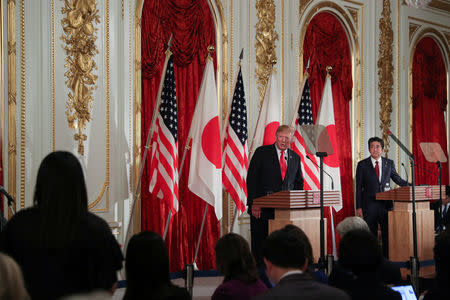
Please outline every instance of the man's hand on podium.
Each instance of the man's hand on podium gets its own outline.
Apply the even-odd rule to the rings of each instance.
[[[356,215],[359,217],[363,218],[363,215],[362,208],[358,208],[356,211]]]
[[[260,218],[261,214],[261,207],[257,206],[254,206],[253,204],[252,209],[252,215],[256,218]]]

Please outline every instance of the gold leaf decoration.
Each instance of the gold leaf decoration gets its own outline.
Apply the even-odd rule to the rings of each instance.
[[[255,5],[257,13],[258,21],[255,26],[256,30],[256,39],[255,43],[256,63],[255,76],[257,80],[258,88],[260,97],[259,101],[260,105],[264,96],[265,87],[272,70],[273,65],[276,61],[275,42],[278,38],[278,35],[275,30],[275,5],[273,0],[258,0]]]
[[[393,54],[392,50],[393,46],[393,35],[392,24],[390,16],[391,15],[390,2],[389,0],[383,0],[383,5],[382,16],[379,21],[380,36],[379,41],[379,58],[377,63],[378,67],[378,74],[379,80],[378,87],[380,95],[379,104],[380,102],[380,122],[381,120],[380,128],[382,131],[382,136],[385,143],[385,152],[388,153],[389,147],[389,142],[387,133],[390,129],[391,122],[392,104],[391,98],[393,91],[393,75],[394,71],[393,62]]]
[[[95,43],[97,38],[95,34],[98,29],[93,26],[100,22],[96,0],[64,0],[65,4],[61,11],[65,17],[61,21],[63,30],[63,34],[61,38],[65,43],[63,47],[67,56],[65,60],[67,71],[65,72],[66,80],[66,84],[69,88],[68,99],[66,105],[66,114],[69,127],[79,132],[74,135],[74,140],[78,142],[78,153],[84,156],[84,142],[88,137],[82,132],[86,127],[87,123],[91,120],[92,96],[92,91],[96,89],[96,82],[98,77],[91,72],[98,69],[93,57],[98,53]]]

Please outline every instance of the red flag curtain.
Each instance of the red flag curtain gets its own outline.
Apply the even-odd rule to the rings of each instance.
[[[431,37],[425,37],[418,43],[414,54],[413,61],[412,79],[413,83],[413,153],[415,157],[416,163],[419,167],[415,167],[416,181],[417,184],[438,184],[438,176],[429,174],[426,169],[438,175],[437,165],[434,163],[427,162],[420,148],[420,143],[425,142],[435,142],[440,144],[448,159],[446,131],[445,112],[447,103],[446,78],[446,71],[443,58],[442,53],[437,44]],[[448,163],[442,163],[442,184],[449,184],[449,172]]]
[[[166,46],[171,34],[173,34],[173,43],[171,49],[173,53],[178,111],[178,138],[180,163],[182,157],[198,94],[208,53],[207,46],[211,45],[215,46],[215,33],[214,24],[207,0],[146,0],[143,7],[142,18],[142,122],[141,143],[143,152],[151,122],[156,96],[158,91],[165,54]],[[206,202],[202,200],[190,192],[187,187],[190,151],[188,151],[179,185],[179,212],[173,216],[166,239],[170,260],[170,271],[180,271],[185,264],[193,262],[194,254]],[[142,179],[142,203],[141,210],[142,230],[152,230],[162,235],[167,217],[168,209],[162,201],[149,193],[149,182],[151,173],[149,160],[147,160]],[[209,208],[197,261],[198,267],[203,270],[215,268],[214,247],[220,233],[219,224],[214,213],[214,209]],[[216,66],[215,54],[213,54],[214,64]]]
[[[303,60],[305,67],[309,59],[309,78],[311,93],[311,98],[314,124],[316,119],[324,86],[326,74],[326,68],[328,65],[334,67],[330,73],[332,82],[332,89],[338,148],[333,150],[339,151],[342,196],[343,202],[343,208],[334,215],[334,223],[337,224],[346,217],[354,214],[353,185],[350,123],[349,102],[352,96],[352,87],[351,58],[348,40],[345,31],[338,19],[332,14],[323,12],[315,15],[309,24],[305,35]],[[328,254],[332,249],[331,236],[331,229],[328,225],[327,237]],[[326,218],[329,225],[332,219]],[[329,212],[325,215],[329,216]]]

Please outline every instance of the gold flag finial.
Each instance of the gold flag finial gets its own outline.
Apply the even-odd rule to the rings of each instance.
[[[333,68],[331,66],[327,66],[326,69],[327,75],[329,75],[329,74]]]
[[[207,48],[208,52],[211,54],[215,51],[215,47],[213,45],[209,45]]]

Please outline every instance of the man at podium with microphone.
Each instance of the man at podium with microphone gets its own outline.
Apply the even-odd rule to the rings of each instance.
[[[250,216],[251,242],[251,249],[256,261],[259,266],[263,265],[261,250],[263,241],[268,235],[268,219],[274,219],[274,208],[263,208],[252,206],[254,199],[284,190],[303,190],[303,179],[301,169],[301,161],[299,155],[289,148],[294,130],[289,125],[282,125],[277,128],[275,144],[261,146],[256,149],[250,163],[247,176],[247,198],[248,212]]]
[[[371,137],[368,142],[370,157],[360,161],[357,166],[356,173],[356,203],[357,215],[363,218],[367,223],[372,233],[378,237],[378,224],[381,228],[383,254],[388,259],[388,210],[392,210],[393,206],[392,201],[384,201],[376,200],[376,193],[382,192],[390,190],[390,179],[400,186],[405,186],[409,183],[402,179],[396,171],[394,163],[392,160],[382,157],[384,150],[384,141],[378,137]]]

